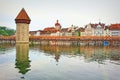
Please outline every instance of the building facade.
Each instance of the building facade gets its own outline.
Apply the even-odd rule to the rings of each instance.
[[[99,22],[99,24],[94,24],[94,36],[104,36],[105,24],[103,24]]]
[[[109,27],[104,24],[100,22],[97,24],[91,24],[91,23],[85,26],[85,36],[109,36],[110,35],[109,28]]]
[[[95,24],[91,24],[91,23],[85,26],[85,34],[84,32],[85,36],[94,36],[94,27],[93,29],[94,25]]]
[[[110,36],[120,36],[120,24],[111,24],[109,27],[110,32]]]

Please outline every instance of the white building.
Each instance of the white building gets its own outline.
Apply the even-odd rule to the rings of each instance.
[[[104,36],[110,36],[110,33],[109,26],[106,26],[104,30]]]
[[[50,36],[62,36],[62,33],[60,31],[56,31],[58,32],[52,33],[51,32]]]
[[[109,34],[109,29],[108,29],[106,25],[105,27],[105,24],[99,22],[98,24],[91,24],[91,23],[85,26],[85,35],[88,36],[108,36]]]
[[[99,23],[100,24],[95,24],[94,31],[94,36],[104,36],[105,24]]]
[[[89,24],[85,26],[85,30],[84,35],[87,36],[94,36],[94,24],[90,24],[92,23]]]
[[[110,32],[110,36],[120,36],[120,24],[111,24],[109,27]]]
[[[37,31],[30,31],[29,34],[31,36],[40,36],[40,32],[42,31],[39,30]]]

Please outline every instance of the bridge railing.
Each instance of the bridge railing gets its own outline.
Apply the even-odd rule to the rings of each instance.
[[[37,39],[40,40],[44,39],[47,40],[51,39],[50,40],[52,39],[55,40],[53,39],[58,40],[66,40],[64,39],[68,40],[72,39],[70,40],[120,40],[120,36],[30,36],[30,39],[37,40]]]
[[[0,36],[0,40],[15,40],[15,36]]]
[[[107,40],[114,41],[115,40],[120,41],[120,36],[30,36],[29,39],[32,40],[97,40],[95,41],[100,40]],[[15,40],[15,36],[0,36],[0,40]]]

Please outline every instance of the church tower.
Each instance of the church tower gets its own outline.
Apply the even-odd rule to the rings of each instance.
[[[56,30],[60,31],[61,30],[61,26],[59,22],[58,23],[58,19],[55,24],[55,26]]]
[[[23,8],[17,16],[15,20],[16,24],[16,43],[29,43],[29,27],[30,21],[31,21],[24,8]]]

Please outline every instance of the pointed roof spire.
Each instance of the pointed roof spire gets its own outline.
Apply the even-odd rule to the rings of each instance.
[[[60,26],[60,22],[59,24],[58,19],[55,24],[55,26]]]
[[[57,22],[58,24],[58,19]]]
[[[17,19],[23,19],[30,20],[30,19],[24,8],[22,8],[22,9],[16,18]]]
[[[22,9],[17,16],[15,20],[17,24],[18,23],[25,23],[29,24],[31,20],[30,19],[24,8],[22,8]]]

